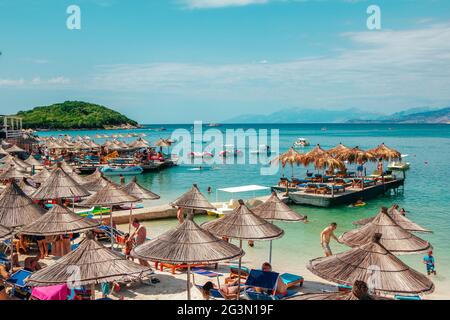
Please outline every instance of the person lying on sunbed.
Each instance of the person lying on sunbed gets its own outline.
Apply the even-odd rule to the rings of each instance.
[[[281,277],[278,277],[278,282],[276,288],[276,295],[286,296],[287,294],[287,288],[286,284],[282,281]],[[261,270],[264,272],[272,272],[272,267],[270,263],[266,262],[264,263],[263,264]],[[261,293],[262,292],[264,291],[259,288],[256,288],[256,291]],[[268,294],[272,294],[272,292],[267,292]]]
[[[39,263],[40,258],[38,254],[37,256],[33,257],[27,257],[24,261],[24,270],[31,271],[29,272],[34,272],[42,269],[41,265]]]
[[[211,296],[211,290],[214,289],[219,290],[226,299],[231,298],[236,298],[239,291],[238,279],[235,280],[226,284],[221,285],[220,288],[214,284],[210,281],[206,282],[201,289],[202,295],[205,300],[209,300]]]

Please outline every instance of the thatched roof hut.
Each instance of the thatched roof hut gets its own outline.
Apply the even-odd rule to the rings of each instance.
[[[378,158],[380,158],[384,160],[400,160],[401,158],[401,153],[398,151],[394,149],[387,147],[383,142],[382,144],[375,148],[371,150],[369,150],[370,153],[374,155]]]
[[[139,184],[136,180],[136,178],[133,179],[133,180],[121,188],[126,192],[126,193],[135,197],[138,199],[143,200],[155,200],[160,199],[160,196],[145,188]]]
[[[30,178],[34,181],[33,182],[41,184],[47,180],[50,176],[51,175],[50,171],[46,168],[44,166],[44,168]]]
[[[26,195],[15,182],[10,182],[0,195],[0,225],[10,228],[22,227],[31,223],[40,218],[45,211],[33,202],[31,198]]]
[[[431,294],[434,290],[434,285],[429,278],[409,267],[394,255],[387,250],[380,242],[381,234],[375,234],[373,238],[372,242],[345,252],[328,257],[311,260],[307,266],[310,271],[316,275],[328,281],[346,285],[351,285],[357,280],[363,281],[367,283],[370,281],[371,287],[379,293],[394,294]]]
[[[431,233],[433,232],[429,230],[412,221],[403,215],[395,209],[391,209],[387,211],[389,215],[395,222],[395,223],[404,229],[410,232]],[[376,216],[372,217],[371,217],[363,219],[353,222],[354,225],[365,225],[373,221],[376,217]]]
[[[28,175],[28,174],[21,170],[21,169],[14,165],[10,165],[8,169],[0,174],[0,180],[3,181],[9,180],[12,179],[18,179],[29,176]]]
[[[67,198],[84,197],[90,195],[89,191],[87,190],[79,184],[60,167],[58,167],[52,171],[49,178],[43,182],[36,192],[32,196],[33,199],[42,200],[54,199]]]
[[[365,282],[357,280],[352,286],[352,290],[348,292],[332,292],[314,293],[310,293],[299,295],[294,296],[285,300],[297,300],[301,301],[308,300],[345,300],[349,301],[354,300],[391,300],[391,299],[375,295],[371,295],[369,292],[369,288]]]
[[[292,222],[305,220],[305,217],[292,210],[292,209],[281,200],[279,198],[275,191],[273,192],[271,197],[263,203],[256,207],[252,209],[252,212],[258,216],[266,220],[275,221],[292,221]]]
[[[0,241],[2,241],[6,239],[11,238],[13,231],[12,229],[8,228],[5,227],[0,225]]]
[[[216,209],[204,196],[199,190],[197,185],[195,183],[189,192],[187,192],[174,201],[170,203],[171,206],[176,207],[191,209],[212,210]]]
[[[357,247],[371,242],[374,235],[377,234],[384,234],[380,242],[386,249],[395,254],[412,254],[425,252],[431,248],[431,246],[429,242],[422,239],[407,231],[395,223],[395,222],[388,214],[386,208],[383,208],[373,221],[357,229],[352,230],[345,233],[340,237],[340,241],[351,247]]]
[[[81,217],[67,208],[59,205],[55,204],[48,212],[32,223],[24,227],[19,233],[38,236],[49,236],[70,233],[84,232],[98,227],[101,224],[95,220],[83,217]]]
[[[80,205],[87,206],[93,206],[97,205],[110,206],[136,202],[140,200],[135,197],[130,195],[123,191],[120,186],[107,180],[107,184],[101,189],[97,192],[85,199]]]
[[[284,231],[275,225],[258,216],[247,207],[242,200],[239,200],[239,207],[221,218],[206,223],[202,225],[203,228],[220,237],[224,237],[242,240],[273,240],[281,237],[284,235]]]
[[[59,259],[53,264],[32,274],[26,281],[27,285],[32,287],[51,286],[70,282],[73,276],[74,268],[78,271],[76,280],[79,285],[89,285],[107,282],[116,281],[135,280],[151,273],[151,268],[141,266],[125,258],[105,247],[98,242],[89,238],[87,238],[81,242],[79,247],[65,256]]]

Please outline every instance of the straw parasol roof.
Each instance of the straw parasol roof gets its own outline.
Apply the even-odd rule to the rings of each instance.
[[[197,185],[195,183],[189,192],[187,192],[174,201],[170,203],[171,206],[191,209],[195,209],[212,210],[216,209],[204,196],[199,190]]]
[[[0,155],[8,155],[8,153],[4,150],[2,146],[0,146]]]
[[[100,175],[100,177],[90,182],[83,184],[83,187],[87,189],[88,191],[93,192],[97,192],[107,186],[110,181],[106,178],[104,176]]]
[[[135,177],[134,179],[123,187],[122,188],[126,193],[135,197],[138,199],[143,200],[155,200],[160,199],[160,196],[147,189],[138,184]]]
[[[321,148],[320,144],[318,144],[314,149],[307,153],[303,156],[303,163],[305,166],[315,162],[317,159],[325,156],[328,155],[327,151]]]
[[[28,235],[43,236],[59,235],[69,233],[83,232],[97,227],[101,224],[95,220],[83,217],[81,217],[67,208],[59,205],[55,204],[48,212],[32,223],[21,230],[20,233]]]
[[[11,237],[13,231],[9,228],[4,227],[0,225],[0,240],[2,241],[6,239]]]
[[[410,232],[432,233],[433,232],[423,227],[412,221],[400,213],[395,209],[391,209],[393,210],[388,210],[388,213],[391,218],[395,221],[395,223],[404,229]],[[353,222],[354,225],[365,225],[373,221],[376,217],[376,216],[372,217],[371,217],[363,219]]]
[[[135,248],[132,252],[132,256],[142,259],[170,263],[191,264],[212,263],[229,260],[242,256],[244,254],[243,250],[233,245],[218,238],[211,233],[203,229],[194,222],[192,214],[188,214],[188,216],[183,223],[159,236]]]
[[[429,242],[422,239],[407,231],[395,223],[395,222],[388,214],[386,208],[383,208],[373,221],[357,229],[352,230],[343,234],[340,238],[340,241],[351,247],[357,247],[371,242],[374,235],[379,233],[384,235],[380,242],[386,249],[395,254],[411,254],[425,252],[431,248],[431,246]]]
[[[26,178],[22,178],[18,185],[21,189],[27,196],[31,196],[37,189],[29,184],[27,183]]]
[[[6,152],[11,153],[19,153],[24,152],[26,151],[16,145],[14,145],[9,148],[5,150]]]
[[[328,153],[332,155],[332,156],[336,156],[342,153],[343,152],[350,150],[350,148],[346,146],[341,143],[340,142],[337,146],[329,150],[328,149]]]
[[[203,228],[220,237],[225,237],[243,240],[273,240],[281,237],[284,235],[284,231],[275,225],[258,216],[247,207],[242,200],[239,200],[239,207],[221,218],[206,223],[202,225]]]
[[[316,275],[328,281],[341,284],[352,285],[357,279],[366,282],[371,281],[371,287],[378,292],[390,294],[431,294],[434,290],[434,285],[429,278],[411,268],[387,250],[380,242],[381,234],[377,234],[373,236],[373,241],[367,244],[333,256],[311,260],[307,266],[310,271]]]
[[[101,189],[97,192],[90,196],[81,203],[81,205],[86,206],[91,206],[100,205],[109,206],[118,205],[122,204],[136,202],[140,200],[135,197],[130,195],[123,191],[120,186],[107,180],[107,184]]]
[[[359,164],[363,164],[370,161],[376,161],[377,159],[375,155],[369,152],[363,150],[358,147],[356,147],[345,151],[343,151],[336,155],[336,158],[342,161],[347,161],[352,164],[355,163]]]
[[[55,169],[59,167],[65,172],[68,174],[72,174],[74,171],[73,167],[68,164],[64,161],[60,161],[62,162],[57,163],[51,167],[51,169]]]
[[[84,177],[80,175],[74,171],[71,173],[69,173],[69,176],[76,182],[80,185],[84,185],[85,183]]]
[[[32,196],[33,199],[42,200],[54,199],[67,198],[84,197],[90,195],[89,191],[87,190],[79,184],[60,167],[58,167],[52,171],[49,178],[43,182],[36,192]]]
[[[10,228],[22,227],[31,223],[40,218],[45,211],[33,202],[31,198],[26,195],[15,182],[10,182],[0,196],[0,225]]]
[[[378,158],[380,158],[384,160],[400,160],[401,158],[401,153],[398,151],[394,149],[387,147],[383,142],[382,144],[378,146],[378,147],[368,151],[374,155]]]
[[[158,140],[155,144],[155,146],[160,147],[170,147],[172,144],[169,140],[165,139],[162,139]]]
[[[126,259],[118,254],[105,247],[98,242],[89,238],[87,238],[80,243],[78,248],[65,256],[59,259],[53,264],[32,274],[26,281],[27,285],[32,287],[51,286],[69,282],[73,277],[73,269],[77,268],[77,278],[76,280],[79,285],[85,285],[96,284],[114,281],[121,281],[137,279],[152,273],[151,267],[144,267]]]
[[[31,177],[31,178],[35,183],[39,183],[41,184],[49,178],[51,174],[49,170],[48,169],[44,167],[43,169]]]
[[[31,155],[24,161],[24,162],[31,166],[42,166],[42,163],[41,163],[35,158]]]
[[[91,174],[83,177],[83,181],[84,181],[83,185],[93,182],[97,180],[101,177],[103,176],[100,170],[98,168],[94,171],[95,172]]]
[[[301,221],[305,219],[305,217],[299,214],[294,211],[287,205],[282,201],[279,198],[275,192],[273,192],[271,197],[263,203],[256,207],[252,209],[253,213],[266,220],[289,221]]]
[[[13,163],[22,168],[25,170],[31,167],[31,165],[30,165],[18,157],[16,156],[15,158],[14,156]]]
[[[5,171],[0,174],[0,180],[3,180],[18,179],[29,176],[28,175],[27,173],[26,173],[17,166],[13,165],[9,165],[11,166]]]
[[[9,154],[7,154],[7,155],[1,158],[0,161],[2,163],[7,164],[11,164],[14,159],[14,157]]]
[[[356,280],[352,286],[352,290],[348,292],[332,292],[314,293],[310,293],[294,296],[285,300],[288,300],[342,300],[393,300],[388,298],[383,297],[369,294],[369,289],[366,283],[363,281]]]
[[[343,170],[345,169],[345,164],[341,161],[332,157],[332,156],[328,154],[318,155],[314,162],[314,165],[316,169],[325,169],[332,170],[336,169]]]
[[[148,142],[147,142],[141,138],[138,139],[129,144],[129,147],[138,149],[143,148],[148,148],[149,146]]]

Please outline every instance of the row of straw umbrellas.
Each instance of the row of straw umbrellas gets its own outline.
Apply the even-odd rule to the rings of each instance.
[[[341,143],[334,148],[327,150],[323,149],[319,144],[313,149],[306,153],[301,153],[291,147],[286,153],[280,155],[271,161],[274,163],[281,163],[283,169],[287,164],[291,165],[292,169],[295,164],[305,166],[314,165],[315,169],[341,170],[345,170],[345,163],[354,164],[364,164],[368,162],[375,162],[380,159],[385,160],[397,160],[401,159],[401,152],[387,146],[383,143],[377,147],[367,151],[363,150],[358,147],[350,148]]]
[[[173,202],[171,206],[186,209],[188,218],[177,227],[134,249],[132,255],[140,259],[171,263],[180,263],[188,265],[219,262],[239,258],[239,265],[244,254],[242,247],[242,240],[273,240],[281,237],[285,233],[280,228],[269,222],[275,220],[300,221],[305,218],[290,210],[274,193],[271,198],[255,209],[250,209],[240,200],[238,208],[224,217],[199,226],[193,221],[194,210],[210,210],[214,208],[194,185],[191,190]],[[308,267],[312,272],[325,279],[336,283],[351,284],[358,280],[368,282],[376,270],[380,280],[370,284],[379,293],[431,293],[434,287],[431,281],[399,260],[394,254],[417,253],[430,249],[430,244],[411,233],[429,231],[414,223],[394,210],[382,210],[376,217],[356,222],[363,227],[348,232],[341,237],[341,241],[352,247],[349,251],[331,257],[312,260]],[[0,223],[3,227],[1,237],[11,235],[11,228],[23,228],[12,232],[24,232],[41,235],[49,234],[50,230],[65,233],[71,230],[88,230],[95,226],[83,223],[88,219],[72,216],[74,223],[61,229],[53,227],[47,221],[59,221],[48,214],[64,214],[62,207],[56,206],[42,216],[42,210],[12,181],[0,197]],[[102,252],[106,249],[94,240],[87,237],[77,250],[62,258],[53,265],[32,275],[29,280],[30,285],[38,286],[58,284],[65,278],[64,267],[77,261],[84,261],[87,283],[95,284],[103,281],[94,276],[82,252]],[[84,188],[71,178],[59,165],[51,172],[50,176],[33,195],[36,199],[56,199],[70,197],[83,197]],[[85,200],[88,204],[122,203],[136,201],[115,185],[105,182],[105,186]],[[223,240],[222,238],[237,239],[240,243],[239,248]],[[190,267],[188,267],[187,278],[187,292],[190,299]],[[45,229],[40,223],[33,225],[35,221],[42,222],[51,229]],[[139,276],[151,270],[138,269]],[[112,279],[103,273],[98,270],[104,279]],[[72,211],[65,209],[66,214],[75,215]],[[103,254],[99,261],[107,259]]]

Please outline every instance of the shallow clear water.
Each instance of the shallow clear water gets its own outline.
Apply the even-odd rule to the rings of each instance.
[[[230,128],[280,129],[280,151],[287,150],[298,137],[306,137],[313,145],[320,143],[323,148],[330,148],[341,142],[349,146],[358,146],[364,149],[372,148],[383,142],[409,156],[406,160],[411,163],[411,168],[408,172],[403,195],[385,196],[369,201],[367,206],[359,208],[340,207],[329,209],[295,206],[294,209],[309,216],[311,223],[307,224],[299,223],[276,223],[285,230],[285,237],[274,242],[274,266],[288,267],[293,272],[306,264],[309,259],[322,255],[319,240],[319,233],[329,222],[338,222],[337,234],[353,228],[352,221],[376,214],[381,206],[389,206],[393,203],[397,203],[408,211],[408,217],[435,232],[431,234],[418,235],[430,241],[435,248],[438,276],[434,278],[438,293],[447,293],[450,298],[450,217],[450,183],[449,179],[450,167],[450,125],[384,125],[300,124],[298,125],[251,125],[239,126],[227,125],[217,129],[223,130]],[[186,191],[193,183],[197,183],[202,191],[206,192],[207,187],[218,188],[253,184],[272,185],[277,182],[279,176],[261,176],[258,165],[221,165],[213,170],[193,171],[181,166],[154,173],[147,173],[138,177],[139,181],[163,197],[157,203],[166,203]],[[262,243],[251,249],[247,249],[247,254],[244,260],[258,264],[268,257],[268,243]],[[156,235],[177,224],[174,220],[148,222],[150,235]],[[160,137],[169,137],[172,130],[183,126],[166,125],[167,132],[154,132],[147,129],[134,130],[148,134],[148,139],[153,142]],[[421,254],[402,257],[406,262],[420,271],[424,271]],[[96,135],[97,131],[78,131],[69,133],[73,135]],[[301,177],[307,169],[295,166],[295,175]],[[343,246],[333,243],[332,247],[337,251],[347,249]],[[251,198],[254,194],[241,194],[234,197]],[[60,134],[66,132],[44,132],[40,135]],[[214,191],[209,197],[213,202],[217,199]],[[228,200],[225,195],[221,194],[219,200]],[[204,221],[208,217],[198,217],[198,221]],[[324,126],[328,131],[321,131]],[[285,172],[290,175],[290,169]],[[105,131],[107,135],[112,131]]]

